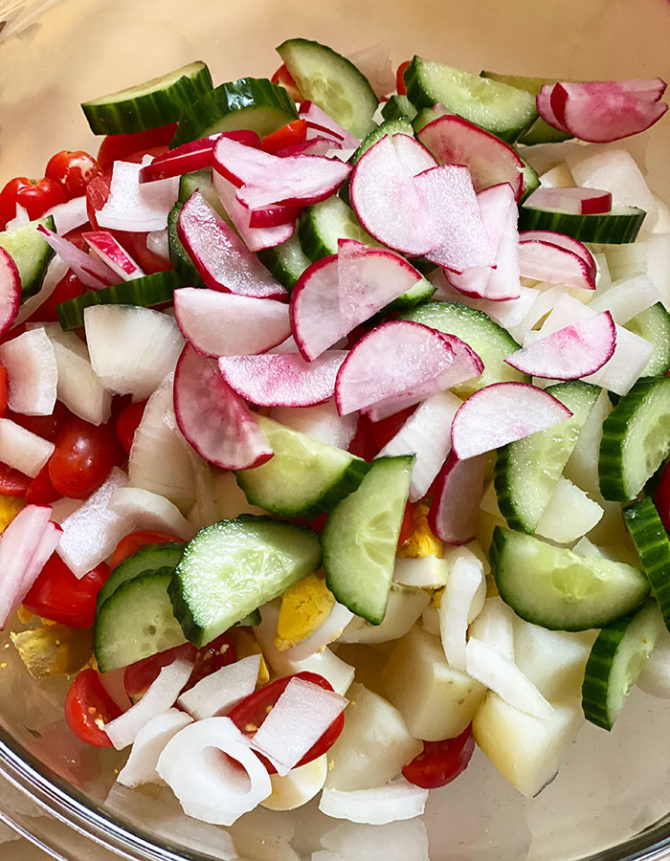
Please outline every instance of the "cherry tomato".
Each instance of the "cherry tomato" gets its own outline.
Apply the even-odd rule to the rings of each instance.
[[[329,682],[319,674],[305,671],[293,675],[279,678],[249,695],[234,707],[228,716],[243,734],[252,738],[292,678],[299,678],[317,685],[327,690],[334,690]],[[295,767],[307,764],[329,750],[339,736],[344,726],[344,715],[342,712],[321,737],[303,757]],[[271,775],[277,770],[267,759],[259,755]]]
[[[130,134],[122,134],[104,137],[97,155],[97,161],[103,170],[110,168],[116,160],[127,160],[129,156],[161,146],[167,146],[174,135],[177,124],[172,124],[141,132]]]
[[[97,594],[109,575],[110,569],[105,563],[101,563],[82,577],[78,579],[55,552],[48,560],[23,601],[24,606],[32,612],[42,617],[73,628],[90,628],[93,624],[95,615]]]
[[[62,496],[52,485],[49,475],[48,462],[32,480],[26,491],[25,496],[26,502],[40,505],[47,504],[56,500]]]
[[[263,138],[260,143],[260,148],[268,153],[274,154],[285,147],[302,142],[306,139],[307,127],[307,123],[303,118],[290,122]]]
[[[285,64],[282,64],[273,75],[271,79],[272,83],[278,84],[284,87],[294,101],[300,101],[302,97],[296,82],[288,70]]]
[[[359,417],[356,432],[348,447],[350,453],[369,461],[373,459],[379,450],[372,437],[371,422],[365,414],[361,413]]]
[[[413,507],[409,500],[406,504],[400,531],[397,546],[399,548],[405,543],[412,533],[413,527]]]
[[[87,292],[87,289],[77,276],[72,270],[68,270],[64,277],[59,281],[51,294],[31,316],[29,319],[33,322],[54,321],[58,321],[58,317],[56,309],[58,305],[70,299],[75,298]]]
[[[159,544],[171,542],[183,543],[183,539],[168,533],[150,530],[142,530],[128,534],[119,542],[110,559],[110,565],[112,569],[116,567],[126,558],[145,545]]]
[[[404,79],[404,73],[407,68],[410,64],[410,61],[404,61],[398,66],[396,74],[396,88],[398,95],[406,95],[407,91]]]
[[[124,407],[117,416],[115,426],[117,437],[126,453],[129,454],[136,430],[142,418],[147,401],[146,400],[128,404]]]
[[[0,494],[15,497],[24,497],[32,479],[21,472],[4,464],[0,464]]]
[[[113,429],[110,425],[95,426],[77,417],[73,417],[62,428],[56,440],[55,449],[48,462],[49,476],[54,488],[64,496],[77,499],[85,499],[102,485],[117,460],[119,445]]]
[[[52,207],[67,200],[66,193],[60,184],[48,178],[44,178],[37,180],[24,177],[17,177],[9,181],[0,192],[0,229],[4,230],[8,221],[15,217],[17,204],[25,208],[31,220],[38,218]]]
[[[8,413],[8,417],[21,426],[51,442],[55,442],[64,424],[70,420],[73,416],[61,401],[56,401],[54,409],[51,415],[45,416],[30,416],[14,413],[10,410]]]
[[[103,747],[113,746],[103,727],[104,724],[119,716],[121,711],[104,688],[97,672],[91,668],[87,668],[76,676],[67,693],[65,701],[65,718],[72,732],[82,741],[92,746]]]
[[[105,205],[109,196],[111,184],[111,172],[104,172],[95,177],[87,186],[86,191],[86,205],[89,222],[93,229],[100,229],[96,217],[97,212]]]
[[[85,192],[86,187],[91,180],[102,172],[100,165],[94,157],[83,151],[72,151],[64,150],[51,157],[45,169],[45,176],[60,184],[64,189],[68,199],[82,196]]]
[[[3,365],[0,365],[0,417],[5,417],[7,413],[9,392],[9,386],[8,375],[6,369]]]
[[[658,487],[654,498],[654,502],[661,520],[666,530],[670,533],[670,462],[665,467]]]
[[[134,700],[142,696],[159,674],[162,668],[181,658],[192,661],[196,659],[197,649],[192,643],[185,643],[149,656],[126,667],[124,674],[124,686],[129,697]]]
[[[475,747],[475,741],[469,725],[462,734],[454,738],[438,741],[424,741],[424,750],[402,769],[402,774],[409,782],[426,789],[438,788],[454,780],[467,767]]]
[[[194,668],[186,688],[190,688],[203,678],[224,666],[234,663],[237,659],[236,650],[228,635],[224,633],[197,651]]]
[[[409,417],[416,409],[416,405],[412,405],[376,422],[371,422],[370,432],[378,451],[386,445],[396,434],[405,423]]]

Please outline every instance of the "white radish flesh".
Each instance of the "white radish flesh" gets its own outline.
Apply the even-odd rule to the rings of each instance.
[[[287,207],[281,209],[286,209],[290,213],[287,222],[271,226],[254,226],[253,221],[254,211],[245,206],[237,199],[235,187],[214,170],[213,175],[214,186],[226,212],[243,240],[249,249],[254,252],[275,246],[287,240],[293,235],[295,227],[296,211]]]
[[[122,282],[145,275],[143,271],[113,235],[107,231],[88,231],[81,234],[90,248],[115,274]]]
[[[580,256],[572,251],[542,240],[530,239],[522,239],[519,244],[519,263],[521,276],[541,282],[559,284],[589,290],[595,289],[595,281],[594,272]]]
[[[452,452],[440,471],[433,486],[433,497],[428,518],[429,526],[436,535],[448,544],[459,545],[469,543],[475,536],[479,507],[484,488],[484,474],[487,460],[483,454],[460,461]]]
[[[9,389],[8,396],[8,405],[12,411],[26,415],[51,415],[56,401],[58,380],[58,369],[54,348],[44,329],[38,328],[24,333],[0,345],[0,360],[7,373]]]
[[[17,267],[9,253],[4,248],[0,248],[0,334],[4,334],[11,326],[15,319],[19,310],[21,291],[21,281]]]
[[[611,313],[616,324],[624,325],[635,316],[644,311],[660,300],[660,296],[656,287],[646,275],[633,275],[633,276],[616,281],[605,290],[597,293],[589,303],[589,309],[596,312],[607,311]]]
[[[529,208],[554,209],[573,214],[598,214],[610,212],[612,208],[612,196],[609,191],[599,188],[584,188],[580,187],[554,188],[539,187],[527,199],[524,205]]]
[[[178,700],[178,705],[189,713],[194,719],[199,720],[223,714],[228,711],[239,701],[254,691],[258,677],[261,655],[251,655],[228,665],[224,666],[203,678],[190,689],[181,694]]]

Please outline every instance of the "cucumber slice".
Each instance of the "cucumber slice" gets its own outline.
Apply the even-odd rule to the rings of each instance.
[[[193,172],[182,175],[179,182],[178,201],[184,205],[187,201],[196,190],[200,192],[210,206],[225,220],[230,224],[230,220],[213,185],[211,168]]]
[[[472,309],[458,302],[430,302],[403,315],[402,319],[409,320],[429,326],[445,333],[455,335],[469,345],[480,357],[484,364],[484,371],[480,376],[452,388],[458,396],[468,396],[479,389],[496,382],[511,381],[530,382],[529,377],[505,363],[504,359],[520,347],[506,330],[488,317],[484,312]]]
[[[622,244],[634,242],[646,215],[644,211],[635,207],[621,207],[608,213],[583,215],[565,212],[554,209],[543,209],[523,204],[519,211],[519,230],[524,231],[540,229],[563,233],[583,242]]]
[[[339,601],[355,613],[375,625],[380,624],[384,619],[393,573],[398,538],[408,495],[414,456],[378,458],[356,491],[341,501],[329,514],[321,536],[323,551],[323,563],[328,587]]]
[[[361,226],[352,208],[339,197],[334,195],[325,200],[306,208],[299,221],[298,234],[302,248],[306,256],[313,262],[323,257],[338,253],[338,239],[353,239],[368,245],[378,247],[379,243]]]
[[[58,305],[56,309],[62,330],[70,330],[82,327],[84,311],[89,306],[101,304],[118,304],[151,307],[171,302],[174,290],[184,283],[175,270],[166,270],[83,294]]]
[[[289,586],[318,569],[321,559],[321,551],[317,536],[309,528],[251,515],[242,515],[234,520],[225,520],[203,528],[187,546],[169,588],[175,614],[188,638],[198,646],[204,645],[247,616],[261,605],[282,594]]]
[[[420,109],[415,115],[412,120],[412,124],[415,132],[417,134],[426,126],[443,114],[443,112],[432,107],[426,107]]]
[[[540,179],[538,173],[532,166],[517,150],[517,154],[523,163],[524,166],[522,171],[523,181],[521,201],[525,200],[528,196],[540,186]]]
[[[258,251],[257,255],[260,260],[277,280],[290,291],[295,285],[302,274],[312,262],[304,253],[298,234],[294,233],[288,240],[276,246]]]
[[[38,232],[37,227],[41,224],[51,230],[55,230],[55,224],[52,215],[32,221],[18,227],[0,232],[0,246],[10,254],[17,268],[22,286],[21,295],[21,302],[38,292],[42,284],[49,263],[54,253],[42,234]]]
[[[404,76],[408,98],[417,108],[430,107],[439,102],[451,111],[509,142],[514,141],[538,117],[535,97],[523,89],[468,73],[458,69],[415,56],[405,71]]]
[[[210,72],[205,63],[196,61],[163,75],[129,88],[82,103],[82,108],[93,133],[106,135],[134,133],[176,122],[180,119],[186,107],[212,88],[213,84]]]
[[[538,432],[502,447],[498,452],[494,478],[499,508],[511,528],[533,534],[550,500],[565,466],[577,442],[581,429],[589,416],[600,393],[600,388],[580,381],[571,381],[548,387],[546,391],[554,396],[572,411],[572,417],[544,431]]]
[[[347,59],[328,47],[317,42],[301,38],[287,40],[276,48],[304,98],[313,101],[344,128],[361,139],[370,132],[374,125],[373,116],[377,108],[378,100],[367,78]]]
[[[670,315],[662,303],[658,302],[634,317],[624,324],[625,328],[640,336],[651,343],[654,349],[647,365],[641,373],[642,377],[664,376],[670,369]]]
[[[652,592],[658,604],[666,626],[670,632],[670,566],[670,540],[651,498],[646,497],[624,508],[624,520],[638,552],[646,575],[651,585]]]
[[[518,142],[527,145],[542,143],[549,143],[560,142],[573,138],[570,134],[554,128],[538,116],[529,128],[519,137]],[[556,79],[539,78],[516,75],[501,74],[490,71],[483,71],[479,74],[485,78],[507,84],[526,91],[535,96],[539,94],[542,86],[556,83]]]
[[[581,556],[568,549],[552,545],[535,537],[496,526],[491,543],[490,558],[494,576],[501,597],[522,619],[552,630],[578,631],[601,627],[610,623],[637,608],[648,594],[649,584],[641,571],[630,565],[598,556]]]
[[[634,499],[649,479],[666,459],[670,451],[670,377],[640,378],[627,395],[623,396],[603,424],[603,434],[600,446],[599,461],[600,489],[606,500],[627,501]]]
[[[399,134],[403,134],[414,138],[414,130],[411,121],[403,116],[397,119],[387,120],[373,130],[367,135],[353,154],[350,161],[354,166],[359,161],[363,154],[382,138]]]
[[[184,634],[173,612],[172,604],[168,595],[168,587],[174,575],[174,568],[169,567],[145,572],[121,584],[107,599],[97,611],[94,630],[94,652],[100,671],[107,672],[123,667],[156,653],[185,642]]]
[[[388,121],[405,118],[411,122],[417,116],[417,110],[407,97],[406,95],[395,94],[390,96],[381,109],[381,113],[384,119]]]
[[[344,497],[356,489],[370,469],[371,464],[339,448],[326,444],[265,417],[258,416],[258,425],[275,454],[261,466],[236,472],[236,478],[249,503],[283,516],[310,519],[331,508]]]
[[[593,646],[586,666],[582,692],[582,702],[585,718],[600,727],[610,731],[630,692],[644,666],[663,627],[657,604],[648,600],[638,612],[603,628]]]
[[[266,79],[258,79],[249,77],[221,84],[191,103],[184,111],[172,142],[172,147],[219,132],[243,129],[255,130],[262,138],[298,117],[295,105],[285,89]]]
[[[160,569],[175,569],[184,551],[184,544],[173,542],[160,543],[162,544],[144,545],[114,568],[98,593],[97,598],[97,608],[100,609],[107,599],[124,583],[142,574]]]

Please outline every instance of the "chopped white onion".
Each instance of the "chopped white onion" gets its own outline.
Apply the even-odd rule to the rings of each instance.
[[[450,567],[449,562],[445,559],[434,556],[427,556],[418,558],[406,557],[398,557],[395,561],[393,576],[394,582],[405,586],[417,588],[439,588],[447,584]]]
[[[58,369],[53,345],[43,329],[33,329],[24,333],[0,345],[0,361],[6,370],[9,386],[8,405],[13,411],[27,415],[52,415],[57,395]]]
[[[170,261],[169,252],[169,245],[167,229],[163,229],[149,232],[146,243],[148,250],[167,261]]]
[[[258,677],[261,656],[258,654],[249,656],[225,666],[206,676],[179,697],[178,704],[197,720],[220,715],[228,711],[239,701],[254,691]]]
[[[170,708],[151,718],[139,731],[133,743],[131,751],[125,765],[118,774],[117,781],[123,785],[132,788],[144,783],[155,782],[158,778],[156,767],[160,755],[166,745],[176,733],[192,722],[192,718],[187,714],[175,708]]]
[[[514,661],[514,613],[497,595],[487,598],[481,611],[469,627],[469,635],[486,644],[497,652],[510,660]]]
[[[15,206],[15,216],[7,222],[6,229],[10,230],[24,225],[30,222],[30,217],[26,208],[17,203]]]
[[[179,178],[171,178],[143,184],[139,184],[139,173],[143,165],[120,161],[114,163],[108,201],[95,215],[100,227],[136,232],[148,232],[165,229],[167,225],[167,217],[178,197]]]
[[[55,448],[53,443],[35,434],[9,419],[0,417],[0,462],[5,464],[31,477],[35,477],[46,464]]]
[[[381,624],[374,625],[356,616],[347,626],[338,641],[344,643],[363,643],[372,644],[388,642],[399,639],[408,633],[430,602],[430,595],[422,589],[405,588],[398,585],[392,585],[389,595],[385,615]]]
[[[109,504],[110,509],[119,515],[133,521],[136,529],[148,529],[168,532],[187,540],[193,537],[195,531],[191,523],[180,511],[174,503],[162,496],[142,488],[128,487],[115,489],[110,499]]]
[[[598,292],[589,303],[589,308],[595,312],[610,311],[616,324],[623,325],[638,314],[646,310],[652,305],[660,301],[660,297],[656,287],[646,275],[637,274],[617,281],[602,292]]]
[[[139,732],[150,720],[173,706],[180,692],[188,680],[193,669],[193,662],[179,658],[161,669],[159,675],[151,684],[141,699],[125,712],[105,725],[104,729],[117,750],[121,750],[134,742]]]
[[[409,819],[423,814],[429,791],[412,784],[403,778],[399,778],[381,787],[347,792],[324,788],[319,805],[319,810],[329,816],[372,825],[380,825],[399,820]]]
[[[89,219],[87,209],[87,200],[85,194],[52,207],[45,213],[43,217],[50,215],[54,217],[55,229],[56,233],[62,236],[86,224]]]
[[[456,669],[466,671],[466,634],[469,620],[480,611],[485,598],[486,586],[483,565],[472,553],[467,556],[460,555],[453,564],[440,604],[439,615],[441,640],[447,662]]]

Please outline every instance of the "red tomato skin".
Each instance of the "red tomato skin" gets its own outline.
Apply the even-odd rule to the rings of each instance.
[[[407,501],[399,534],[397,545],[399,549],[407,541],[411,534],[413,529],[413,506],[411,502]]]
[[[55,449],[48,462],[49,476],[53,486],[62,496],[78,499],[85,499],[102,485],[117,460],[118,444],[114,430],[110,425],[95,426],[77,417],[73,417],[62,428],[56,440]]]
[[[162,668],[181,658],[186,660],[195,661],[197,650],[192,643],[185,643],[149,656],[126,667],[124,674],[124,686],[128,695],[131,699],[136,700],[144,694],[151,684],[158,676]]]
[[[91,668],[86,668],[76,676],[67,693],[65,701],[65,718],[72,732],[82,741],[92,746],[101,747],[112,747],[111,741],[100,724],[107,723],[120,715],[121,711],[104,688],[97,672]]]
[[[58,555],[54,553],[47,562],[23,601],[23,605],[32,612],[46,619],[74,628],[90,628],[93,624],[95,615],[97,594],[111,572],[108,565],[101,563],[81,578],[76,577]]]
[[[203,678],[223,667],[236,662],[237,656],[235,648],[230,638],[224,633],[208,644],[198,649],[195,660],[195,665],[190,678],[185,688],[187,690],[192,687]]]
[[[130,156],[160,147],[167,147],[177,129],[177,124],[175,123],[145,131],[131,134],[123,134],[108,136],[103,139],[97,154],[97,161],[103,170],[108,170],[116,160],[128,160]]]
[[[63,150],[52,156],[46,166],[45,177],[59,183],[63,188],[69,200],[83,195],[89,182],[103,171],[97,160],[87,152]]]
[[[292,678],[299,678],[317,685],[329,691],[334,689],[322,675],[306,671],[279,678],[247,696],[232,709],[228,716],[243,734],[251,739],[268,714],[268,707],[274,705]],[[320,738],[295,766],[297,767],[309,763],[329,750],[338,738],[344,726],[344,713],[341,713]],[[274,766],[262,755],[257,754],[270,774],[276,773]]]
[[[7,496],[18,497],[24,497],[32,479],[19,471],[4,464],[0,464],[0,494]]]
[[[402,774],[409,782],[426,789],[438,788],[449,783],[465,770],[470,760],[475,747],[475,741],[469,725],[462,734],[454,738],[435,742],[424,741],[424,751],[402,769]]]
[[[271,78],[271,82],[283,86],[291,97],[296,101],[300,101],[302,97],[295,80],[288,70],[285,64],[282,64],[276,71]]]
[[[10,180],[0,192],[0,229],[4,230],[8,221],[15,217],[17,204],[25,208],[31,220],[38,218],[53,206],[67,201],[67,196],[60,184],[48,178],[44,178],[37,180],[24,177],[17,177]]]
[[[404,79],[404,73],[407,68],[410,64],[410,61],[404,61],[398,66],[396,74],[396,88],[398,95],[406,95],[407,91]]]
[[[147,401],[131,403],[127,405],[121,410],[116,419],[115,428],[117,437],[126,454],[130,454],[130,451],[134,437],[135,432],[142,418]]]
[[[306,138],[307,128],[307,122],[303,119],[297,119],[285,125],[263,138],[260,142],[260,149],[270,154],[274,154],[287,146],[303,142]]]
[[[12,412],[11,409],[8,413],[8,417],[28,430],[52,442],[55,442],[64,424],[73,417],[69,410],[60,401],[56,401],[54,409],[51,415],[47,416],[29,416]]]
[[[42,505],[50,503],[60,498],[61,494],[54,488],[49,477],[49,469],[48,462],[32,480],[25,493],[25,498],[27,503]]]
[[[29,318],[31,322],[54,322],[58,321],[58,315],[56,309],[58,305],[70,299],[75,298],[87,292],[87,289],[72,270],[68,270],[64,277],[59,281],[52,293],[33,314]]]
[[[122,561],[142,547],[146,545],[160,544],[170,542],[183,543],[183,539],[177,536],[167,533],[151,530],[140,530],[129,534],[122,538],[112,554],[109,563],[112,569],[118,566]]]
[[[670,462],[665,467],[658,487],[654,498],[654,502],[660,518],[667,532],[670,532]]]

